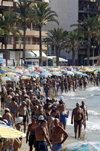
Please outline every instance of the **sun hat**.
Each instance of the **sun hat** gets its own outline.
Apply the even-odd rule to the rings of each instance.
[[[21,123],[23,121],[23,117],[17,117],[15,121],[16,124]]]
[[[42,115],[41,114],[38,118],[38,120],[44,120],[44,116]]]
[[[10,112],[9,108],[5,108],[4,111],[6,111]]]
[[[26,105],[28,104],[24,101],[23,100],[22,104]]]

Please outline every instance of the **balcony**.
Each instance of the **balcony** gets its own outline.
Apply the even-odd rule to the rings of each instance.
[[[13,7],[13,2],[11,1],[0,1],[0,6],[8,6]]]
[[[39,31],[33,30],[26,30],[26,38],[28,36],[29,37],[33,37],[31,36],[38,37],[39,37]],[[47,31],[42,31],[42,37],[46,37],[47,35]],[[21,29],[20,31],[23,36],[23,31]]]
[[[7,49],[13,49],[13,45],[11,44],[7,44]],[[5,49],[5,45],[3,43],[2,48],[3,49]]]
[[[33,42],[33,43],[26,41],[26,50],[39,50],[39,42]],[[23,49],[23,44],[16,44],[16,49]],[[47,46],[43,43],[42,44],[42,48],[43,50],[47,50]]]

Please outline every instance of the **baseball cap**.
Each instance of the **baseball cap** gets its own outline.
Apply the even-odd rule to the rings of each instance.
[[[34,92],[31,90],[29,90],[29,92]]]
[[[33,114],[32,119],[36,119],[38,118],[34,115]]]
[[[6,111],[10,112],[9,108],[5,108],[4,111]]]
[[[41,114],[38,118],[38,120],[44,120],[44,116],[42,115]]]
[[[24,97],[28,97],[28,95],[26,94],[24,94]]]

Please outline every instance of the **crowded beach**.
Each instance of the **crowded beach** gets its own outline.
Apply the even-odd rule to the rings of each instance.
[[[26,134],[25,138],[21,137],[13,138],[8,137],[3,139],[3,137],[0,138],[0,151],[17,151],[21,150],[22,142],[23,144],[23,139],[26,139],[26,143],[29,147],[29,151],[35,150],[36,151],[48,151],[49,148],[52,151],[58,151],[62,149],[64,143],[67,139],[69,135],[67,132],[67,120],[69,117],[69,110],[66,111],[66,103],[63,97],[62,93],[70,93],[71,91],[75,92],[78,88],[79,90],[86,89],[87,85],[94,86],[99,86],[100,79],[99,78],[99,69],[91,67],[86,68],[82,67],[78,68],[74,67],[65,68],[61,67],[55,68],[50,68],[48,69],[40,67],[31,67],[33,66],[25,68],[21,67],[2,67],[0,72],[1,74],[1,93],[0,91],[1,99],[1,106],[0,125],[12,127],[17,130]],[[71,114],[71,118],[70,120],[71,124],[74,124],[74,138],[77,140],[81,140],[82,124],[84,128],[84,131],[86,131],[86,122],[88,119],[88,112],[87,107],[84,100],[82,100],[81,105],[78,101],[75,105],[75,109],[74,107]]]

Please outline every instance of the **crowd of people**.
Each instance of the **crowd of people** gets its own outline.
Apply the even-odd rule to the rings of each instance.
[[[67,121],[68,116],[69,118],[69,111],[66,111],[66,106],[62,94],[64,92],[66,93],[72,89],[74,92],[77,88],[78,86],[81,90],[83,85],[84,88],[86,88],[87,84],[92,83],[96,84],[98,87],[99,81],[98,77],[96,77],[92,75],[88,76],[90,77],[71,76],[63,77],[65,76],[58,77],[38,78],[34,79],[34,78],[24,80],[20,78],[19,82],[11,82],[9,81],[5,83],[7,84],[2,86],[2,92],[0,92],[1,98],[1,110],[5,112],[4,113],[1,117],[1,123],[11,126],[15,128],[20,131],[24,130],[22,131],[27,134],[26,135],[26,143],[28,143],[29,147],[29,151],[32,151],[34,146],[35,150],[36,151],[48,151],[48,147],[49,145],[52,151],[57,151],[62,148],[62,146],[65,141],[68,137],[68,135],[66,131]],[[82,106],[78,103],[76,103],[76,107],[73,109],[71,119],[71,124],[74,124],[75,139],[77,139],[77,129],[78,131],[78,138],[80,141],[81,137],[81,134],[82,124],[84,125],[84,129],[86,129],[86,120],[88,120],[88,117],[87,108],[84,101],[82,101]],[[19,138],[15,139],[9,139],[5,142],[3,143],[1,151],[17,151],[21,148],[22,142],[22,138]],[[60,91],[61,95],[59,99],[55,98],[57,95],[58,91]]]

